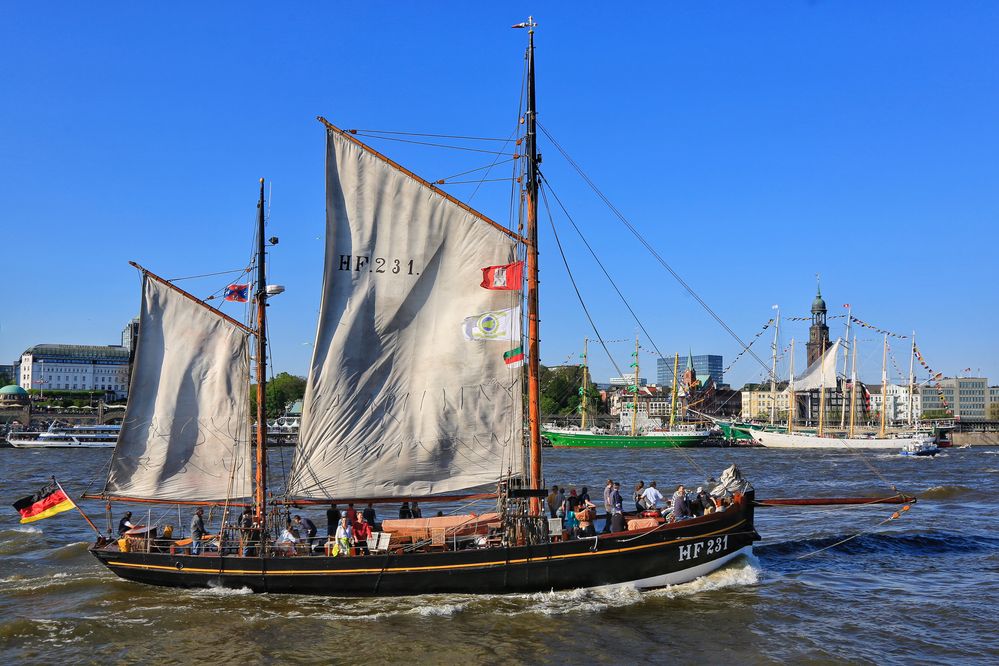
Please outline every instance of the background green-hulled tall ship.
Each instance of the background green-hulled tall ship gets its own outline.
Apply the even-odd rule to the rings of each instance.
[[[695,424],[676,424],[678,382],[677,378],[679,359],[677,354],[674,359],[673,378],[671,397],[669,428],[639,427],[639,395],[641,391],[639,375],[639,342],[637,336],[631,366],[634,370],[633,384],[624,389],[632,394],[631,402],[627,406],[629,410],[621,413],[621,432],[609,432],[587,427],[587,402],[584,390],[581,406],[581,425],[580,429],[564,428],[547,428],[543,434],[554,448],[669,448],[697,446],[711,435],[710,428]],[[584,351],[584,387],[587,378],[586,355]]]

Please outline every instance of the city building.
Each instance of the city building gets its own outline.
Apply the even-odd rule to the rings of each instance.
[[[4,384],[16,381],[15,376],[15,365],[4,365],[0,364],[0,384]]]
[[[125,348],[129,353],[130,357],[134,357],[135,345],[137,344],[140,318],[136,316],[126,324],[121,334],[121,346]]]
[[[988,380],[983,378],[959,377],[961,378],[945,378],[939,381],[939,390],[935,385],[926,387],[923,391],[922,413],[937,416],[949,408],[953,413],[949,415],[963,420],[986,420],[988,415],[988,407],[992,398],[992,388],[988,386]]]
[[[999,421],[999,386],[991,386],[989,389],[989,404],[988,408],[987,419],[991,421]]]
[[[129,377],[129,352],[125,347],[115,346],[40,344],[27,349],[21,356],[16,371],[18,385],[27,390],[33,389],[61,391],[85,391],[102,392],[109,399],[123,399],[127,397]]]
[[[886,394],[886,400],[882,397],[882,385],[867,385],[869,396],[869,410],[874,420],[879,420],[883,404],[887,401],[886,414],[886,423],[891,424],[900,424],[909,423],[910,415],[909,386],[888,384]],[[912,395],[912,412],[915,417],[914,423],[922,413],[922,393],[919,386],[915,386]]]
[[[682,377],[683,370],[689,365],[693,367],[696,377],[705,386],[709,377],[717,387],[724,384],[723,369],[723,357],[719,355],[694,355],[688,354],[679,354],[679,371]],[[669,356],[657,359],[657,385],[671,386],[673,379],[673,367],[676,356]]]
[[[640,386],[637,396],[638,411],[640,417],[669,417],[669,413],[671,402],[669,389],[654,385]],[[616,390],[611,393],[609,406],[611,415],[626,415],[630,417],[632,401],[632,394],[624,390]]]
[[[611,377],[609,380],[609,387],[631,386],[634,382],[634,376],[628,376],[624,377]],[[647,379],[643,377],[639,377],[639,386],[644,386],[648,384]]]
[[[824,351],[830,347],[829,329],[826,323],[827,307],[821,295],[821,290],[817,288],[817,294],[811,306],[811,325],[809,329],[809,340],[806,345],[807,365],[809,366],[821,357]]]
[[[789,394],[786,382],[777,383],[775,400],[769,384],[746,384],[741,391],[741,406],[740,417],[747,420],[769,420],[771,413],[771,408],[776,402],[775,417],[776,421],[786,421],[789,410]]]

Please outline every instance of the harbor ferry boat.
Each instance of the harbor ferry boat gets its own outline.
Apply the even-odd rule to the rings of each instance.
[[[121,427],[117,425],[94,425],[62,426],[53,422],[45,432],[13,432],[7,435],[7,442],[14,448],[114,448]]]

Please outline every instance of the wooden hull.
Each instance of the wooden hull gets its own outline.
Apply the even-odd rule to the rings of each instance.
[[[695,446],[707,439],[709,433],[705,431],[689,432],[678,432],[632,436],[624,435],[608,435],[581,433],[544,432],[543,436],[547,438],[555,448],[671,448]]]
[[[116,575],[129,580],[161,586],[246,588],[258,592],[351,596],[389,596],[441,593],[501,594],[612,586],[631,586],[642,589],[687,582],[719,568],[732,559],[751,552],[753,542],[760,538],[753,527],[753,495],[750,491],[726,512],[644,530],[603,535],[593,538],[528,546],[414,554],[385,554],[346,558],[315,556],[267,558],[208,555],[195,556],[158,553],[124,553],[106,548],[91,548],[91,552]]]

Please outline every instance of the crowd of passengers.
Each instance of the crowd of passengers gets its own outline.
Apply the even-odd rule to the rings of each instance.
[[[312,554],[328,546],[328,553],[334,556],[346,556],[353,552],[369,554],[369,540],[380,528],[373,502],[359,512],[351,502],[343,511],[335,503],[326,511],[327,525],[327,542],[319,543],[317,526],[310,518],[296,515],[289,518],[275,543],[276,549],[290,553],[297,552],[300,544]],[[681,483],[660,510],[660,502],[666,500],[654,480],[647,486],[641,481],[635,485],[632,495],[636,513],[641,516],[661,518],[671,523],[724,510],[731,504],[727,497],[714,497],[701,487],[690,493]],[[571,539],[596,536],[595,523],[597,506],[591,501],[588,488],[584,486],[580,492],[570,485],[567,493],[565,487],[553,485],[546,501],[550,517],[561,519],[564,533]],[[619,482],[608,479],[603,491],[603,505],[606,515],[601,533],[625,531],[625,503]],[[244,557],[254,553],[252,534],[257,529],[251,509],[247,507],[239,517],[237,525],[241,534],[241,550]],[[202,509],[198,507],[192,517],[190,528],[192,538],[190,554],[199,554],[204,547],[203,540],[207,536]],[[422,511],[416,501],[401,503],[399,519],[423,518]],[[131,512],[126,512],[118,526],[119,537],[134,527]],[[439,510],[436,517],[444,516]]]
[[[678,485],[672,496],[667,499],[657,488],[657,482],[651,481],[647,487],[642,480],[635,485],[632,495],[636,514],[646,517],[661,518],[668,522],[676,522],[695,517],[722,511],[730,505],[728,497],[714,497],[702,487],[697,487],[695,492],[688,491],[683,484]],[[561,519],[564,532],[571,538],[591,537],[596,536],[595,522],[597,506],[591,501],[588,488],[584,486],[579,492],[570,486],[567,493],[566,488],[553,485],[546,501],[550,517]],[[603,490],[603,506],[606,516],[601,533],[625,531],[625,513],[631,508],[626,506],[620,483],[608,479]]]

